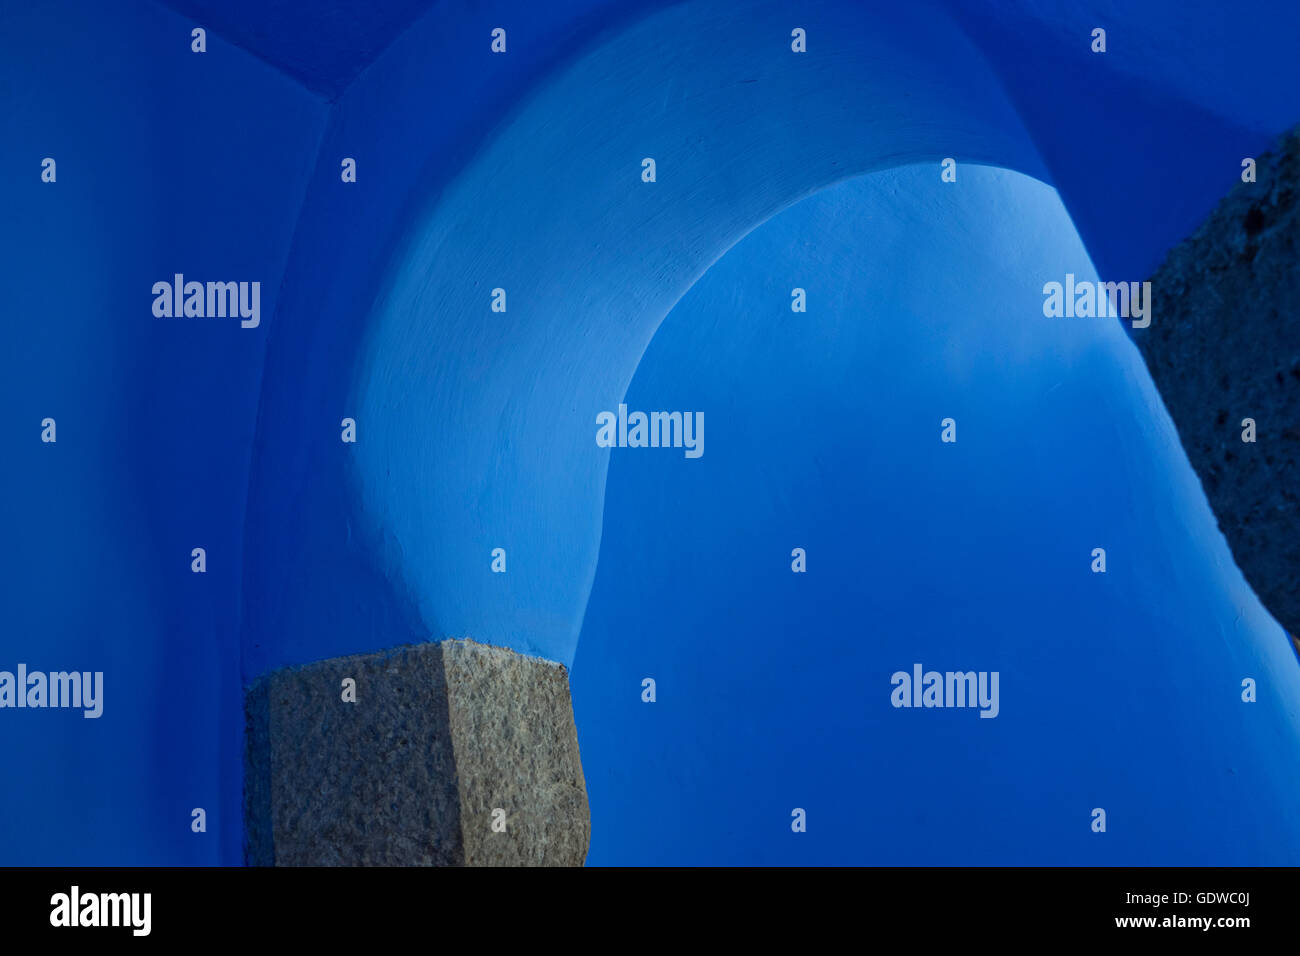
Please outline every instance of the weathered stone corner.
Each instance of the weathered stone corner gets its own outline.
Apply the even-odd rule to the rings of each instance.
[[[271,672],[246,690],[245,822],[247,862],[251,865],[583,865],[589,845],[590,823],[566,669],[560,664],[469,641],[450,640],[328,660]],[[347,678],[355,680],[355,702],[344,701]]]
[[[1276,151],[1259,156],[1256,182],[1239,182],[1193,234],[1173,249],[1151,279],[1154,303],[1151,327],[1133,334],[1240,569],[1262,602],[1291,635],[1300,635],[1300,307],[1300,131],[1299,127],[1283,137]],[[1252,441],[1243,441],[1248,418],[1251,424]]]

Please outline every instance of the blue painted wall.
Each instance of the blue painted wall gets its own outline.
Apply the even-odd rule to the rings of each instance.
[[[1284,633],[1262,608],[1237,570],[1136,349],[1113,319],[1045,319],[1040,286],[1054,276],[1096,277],[1055,191],[1016,173],[971,166],[945,187],[928,164],[871,175],[826,190],[773,218],[729,251],[678,303],[647,350],[625,399],[629,409],[691,409],[705,412],[705,455],[690,461],[678,450],[627,448],[612,451],[599,565],[573,672],[574,701],[594,820],[590,864],[1295,864],[1300,852],[1294,805],[1300,669]],[[894,709],[892,674],[924,670],[1000,672],[999,714],[989,720],[971,709]],[[792,313],[790,289],[807,288],[808,313]],[[1259,682],[1259,703],[1240,701],[1243,677]],[[1093,547],[1107,549],[1107,573],[1091,572]],[[957,443],[940,442],[941,420],[956,419]],[[1107,810],[1107,833],[1090,832],[1093,808]],[[792,809],[808,812],[807,833],[790,831]],[[807,572],[791,572],[793,548],[806,549]],[[656,702],[641,700],[644,678],[656,680]]]
[[[8,767],[0,794],[0,862],[33,864],[212,863],[239,854],[239,584],[243,554],[243,518],[266,326],[274,313],[297,214],[326,117],[324,105],[265,64],[210,34],[205,56],[190,53],[190,23],[151,4],[53,3],[29,9],[5,5],[0,76],[6,348],[0,351],[0,406],[4,414],[2,591],[5,616],[0,631],[0,669],[104,671],[104,715],[95,721],[69,711],[4,710],[0,746]],[[154,318],[152,285],[178,272],[196,279],[261,281],[263,327],[243,330],[236,321]],[[209,814],[206,835],[190,832],[191,811],[200,806]],[[191,574],[191,549],[207,549],[208,573]],[[41,420],[56,419],[57,443],[41,443]],[[56,183],[41,182],[41,160],[56,159]]]
[[[603,745],[594,703],[674,645],[649,611],[614,644],[610,601],[641,600],[636,581],[610,578],[631,558],[601,555],[601,535],[636,524],[617,471],[594,441],[594,413],[617,406],[664,317],[739,239],[782,234],[774,215],[825,188],[868,172],[957,156],[962,188],[982,182],[973,162],[1008,167],[1059,189],[1063,213],[1045,189],[986,182],[989,197],[1036,195],[1047,244],[1071,242],[1070,218],[1103,277],[1140,279],[1236,179],[1239,163],[1290,124],[1299,65],[1282,49],[1300,14],[1279,3],[1264,32],[1200,5],[1088,6],[1086,14],[1014,4],[864,5],[820,0],[792,15],[780,2],[620,4],[335,3],[314,13],[291,3],[126,2],[113,8],[62,0],[0,10],[0,182],[7,313],[0,392],[4,421],[1,667],[105,670],[105,716],[93,722],[67,712],[0,712],[0,750],[21,772],[0,789],[0,863],[238,863],[242,683],[272,667],[443,636],[468,636],[571,662],[597,825],[593,860],[740,853],[689,828],[651,852],[640,841],[650,807],[615,805],[607,777],[628,761]],[[1186,649],[1176,613],[1143,594],[1123,633],[1174,642],[1201,665],[1218,651],[1269,673],[1281,666],[1215,535],[1196,525],[1209,564],[1168,560],[1156,580],[1245,608],[1246,631]],[[178,271],[197,279],[261,281],[262,325],[154,318],[150,286]],[[645,365],[662,383],[687,383],[707,372],[753,396],[779,368],[744,352]],[[1257,759],[1234,769],[1265,788],[1283,785],[1260,768],[1292,740],[1292,718],[1261,702]],[[943,275],[899,259],[889,278],[895,303],[970,276],[961,244]],[[847,569],[819,617],[824,667],[862,620],[849,598]],[[816,792],[858,733],[855,695],[837,704],[845,743],[810,749],[802,766]],[[915,235],[949,236],[957,212],[909,186]],[[702,475],[739,467],[739,440],[711,417]],[[770,488],[792,500],[809,473],[797,457],[769,461]],[[1218,715],[1199,691],[1174,686],[1149,726],[1176,712]],[[969,568],[972,555],[930,525],[932,565]],[[1158,405],[1132,393],[1105,421],[1161,422]],[[987,645],[992,659],[1042,627],[1028,614]],[[988,198],[987,225],[1013,243],[1018,214]],[[752,844],[754,859],[824,853],[813,830],[807,847]],[[877,221],[846,246],[846,259],[880,258]],[[716,597],[695,589],[678,616],[704,628]],[[609,711],[613,727],[646,718],[634,688]],[[993,588],[957,608],[984,623],[1006,594]],[[806,615],[788,594],[766,623],[781,634]],[[713,620],[717,654],[744,646],[746,631]],[[646,745],[660,748],[702,714],[685,708]],[[1169,549],[1187,533],[1166,502],[1157,544]],[[1085,53],[1091,20],[1112,24],[1104,58]],[[692,785],[713,794],[738,785],[722,765]],[[1011,414],[1021,396],[993,392],[982,415]],[[758,296],[754,261],[735,277],[735,297]],[[737,727],[753,725],[768,705],[740,697]],[[858,374],[825,364],[816,380],[856,387]],[[1033,741],[1012,729],[998,754],[1024,756]],[[878,336],[915,328],[887,307]],[[490,54],[488,31],[509,28],[509,54]],[[1047,474],[1078,450],[1055,449],[1035,466]],[[789,53],[792,26],[808,29],[809,54]],[[851,278],[832,262],[813,260],[825,283]],[[338,441],[342,417],[358,419],[358,445]],[[492,576],[488,553],[506,547],[510,572]],[[195,23],[209,28],[207,54],[189,51]],[[189,573],[194,546],[208,548],[208,574]],[[190,809],[208,809],[208,834],[190,833]],[[58,419],[58,443],[40,443],[40,419]],[[489,312],[489,291],[507,288],[509,312]],[[642,157],[657,158],[658,183],[640,183]],[[342,157],[358,160],[358,183],[340,183]],[[1092,516],[1133,523],[1098,497]],[[757,802],[782,808],[793,799],[774,786]],[[39,181],[44,156],[58,160],[58,183]],[[1167,836],[1125,850],[1159,856]],[[880,630],[903,642],[909,631],[897,618]],[[1047,375],[1032,351],[1016,371]],[[1077,647],[1058,659],[1090,674]],[[1236,790],[1218,788],[1215,806],[1232,806]],[[840,302],[871,293],[845,282]],[[579,653],[591,584],[598,586]],[[681,764],[701,768],[703,745]]]
[[[596,411],[615,407],[657,325],[702,271],[740,237],[785,205],[849,175],[910,160],[951,155],[1042,171],[1031,145],[978,52],[954,26],[906,11],[884,32],[863,11],[831,6],[807,10],[807,28],[828,47],[823,57],[803,59],[789,52],[787,15],[779,3],[676,7],[651,14],[562,67],[503,118],[465,168],[417,177],[405,167],[413,219],[378,263],[345,250],[302,259],[312,280],[296,282],[271,340],[249,534],[257,539],[246,580],[249,671],[365,649],[391,637],[466,636],[569,662],[596,564],[607,453],[595,446],[590,426]],[[336,127],[366,131],[386,122],[384,156],[425,156],[406,144],[428,125],[418,110],[437,95],[394,47],[338,104]],[[347,216],[358,239],[383,230],[338,183],[334,160],[322,161],[321,214]],[[338,422],[355,416],[361,436],[354,449],[339,446]],[[493,575],[488,555],[504,547],[511,571]],[[657,183],[641,183],[642,159],[658,162]],[[507,312],[490,311],[494,288],[506,289]],[[334,228],[303,230],[330,239],[346,232],[341,218]],[[380,189],[391,190],[404,179],[385,170]],[[422,51],[421,24],[402,41]],[[402,100],[394,109],[392,72],[402,79]],[[357,585],[363,568],[373,568],[375,587]],[[346,153],[330,136],[322,156]],[[954,89],[950,70],[960,70],[970,81]]]

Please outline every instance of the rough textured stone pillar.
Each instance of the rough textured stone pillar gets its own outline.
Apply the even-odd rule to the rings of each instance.
[[[257,680],[246,692],[247,729],[245,803],[247,861],[252,865],[583,865],[591,827],[566,671],[563,665],[468,641],[448,641],[328,660],[273,672]],[[346,678],[355,680],[356,703],[343,700]]]
[[[1153,309],[1151,327],[1133,333],[1238,564],[1262,602],[1295,639],[1300,635],[1300,129],[1291,131],[1274,153],[1258,156],[1256,183],[1239,182],[1194,234],[1172,250],[1152,279]],[[1243,419],[1254,419],[1257,442],[1242,442]]]

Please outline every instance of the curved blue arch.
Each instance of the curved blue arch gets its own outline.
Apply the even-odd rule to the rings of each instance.
[[[587,435],[596,410],[614,407],[657,323],[703,270],[756,224],[820,187],[874,169],[951,157],[1014,169],[1057,186],[1104,274],[1142,278],[1233,178],[1239,150],[1257,145],[1282,113],[1275,96],[1250,113],[1251,130],[1225,120],[1213,69],[1190,81],[1160,58],[1144,70],[1119,37],[1108,59],[1011,7],[983,13],[939,4],[874,9],[826,1],[799,10],[812,53],[790,51],[791,15],[781,3],[658,8],[604,35],[537,85],[462,166],[419,159],[434,143],[419,106],[443,74],[412,64],[436,26],[420,23],[341,98],[320,155],[346,154],[351,142],[387,141],[404,159],[393,181],[343,195],[331,161],[322,160],[268,353],[250,495],[243,619],[246,677],[274,666],[428,637],[467,636],[570,662],[595,566],[605,457]],[[1056,54],[1056,87],[1023,70],[1004,49],[1011,22],[1038,24],[1026,41],[1031,57]],[[1093,124],[1132,124],[1136,147],[1155,137],[1179,162],[1128,147],[1123,138],[1075,135]],[[358,419],[361,441],[341,455],[336,432],[345,415]],[[1217,17],[1176,37],[1187,48],[1209,43]],[[492,575],[489,555],[504,547],[511,572]],[[640,182],[641,159],[657,160],[657,182]],[[507,290],[507,313],[489,310],[494,288]],[[345,221],[358,237],[339,239]]]
[[[933,165],[874,173],[824,190],[771,219],[731,249],[678,303],[655,336],[626,394],[629,409],[701,409],[709,438],[702,459],[647,448],[612,451],[598,572],[572,673],[574,704],[592,808],[591,864],[1284,865],[1300,859],[1300,832],[1289,809],[1300,780],[1295,761],[1300,673],[1286,638],[1239,573],[1137,349],[1113,320],[1044,318],[1040,289],[1045,275],[1098,276],[1053,189],[1004,169],[963,168],[958,187],[936,190]],[[997,716],[982,720],[975,709],[893,708],[891,675],[924,670],[999,673]],[[794,806],[807,811],[808,832],[792,835],[786,823]],[[807,312],[791,312],[790,288],[806,289]],[[1094,807],[1109,814],[1105,835],[1090,830]],[[957,443],[940,442],[941,421],[955,420]],[[1106,548],[1106,574],[1092,571],[1097,546]],[[656,681],[653,705],[639,696],[645,678]],[[1244,678],[1257,685],[1256,703],[1242,702]],[[802,548],[806,573],[792,573],[793,548]]]
[[[263,442],[252,494],[278,502],[275,516],[251,508],[246,624],[260,632],[246,648],[246,672],[408,639],[464,635],[570,662],[596,561],[606,454],[593,443],[595,412],[616,406],[654,329],[693,281],[735,241],[774,212],[833,182],[876,168],[949,156],[1045,173],[1027,136],[979,52],[954,25],[919,12],[893,11],[888,31],[860,9],[830,5],[804,12],[802,21],[824,47],[818,58],[792,54],[786,15],[777,4],[736,5],[705,22],[686,5],[651,14],[567,66],[521,106],[455,179],[437,187],[392,257],[354,352],[308,356],[337,378],[320,386],[338,413],[327,420],[319,402],[264,392],[261,428],[271,434],[310,413],[317,443],[306,448],[270,436]],[[310,601],[292,592],[298,555],[317,547],[342,555],[347,534],[379,555],[370,573],[381,598],[357,583],[357,563],[313,564],[310,588],[336,577],[338,600]],[[316,521],[285,525],[295,511],[347,510],[351,526],[318,546]],[[276,330],[267,376],[279,341],[294,352],[296,384],[303,383],[302,345],[287,323]],[[335,424],[345,414],[356,417],[362,438],[341,456]],[[323,474],[331,505],[316,503],[306,473]],[[357,515],[334,495],[344,481],[357,488]],[[508,574],[490,572],[490,552],[500,546],[508,554]],[[641,182],[641,160],[656,159],[657,182]],[[506,289],[507,312],[491,312],[490,292]],[[300,459],[287,469],[276,460],[282,448]],[[293,622],[276,612],[292,603]],[[326,373],[307,366],[308,381]]]

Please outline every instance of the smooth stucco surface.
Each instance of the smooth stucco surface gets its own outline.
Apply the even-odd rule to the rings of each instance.
[[[0,10],[0,156],[7,347],[0,354],[4,439],[4,664],[105,671],[105,717],[9,711],[0,722],[0,743],[15,770],[0,802],[0,859],[16,863],[237,863],[241,858],[242,686],[274,668],[456,635],[581,665],[579,637],[600,558],[610,455],[592,442],[594,414],[617,404],[666,315],[736,242],[803,198],[862,173],[957,157],[963,178],[974,162],[1007,167],[1053,188],[1103,278],[1143,279],[1237,181],[1242,156],[1258,155],[1291,125],[1300,65],[1287,51],[1300,11],[1279,2],[1250,17],[1206,3],[1109,4],[931,3],[870,8],[856,2],[769,3],[553,4],[386,3],[354,30],[350,13],[282,18],[265,3],[222,3],[202,55],[190,53],[190,31],[213,4],[130,0],[112,8],[58,0]],[[261,326],[155,319],[149,287],[179,271],[198,279],[262,282]],[[1109,52],[1088,53],[1088,32],[1108,25]],[[509,53],[490,53],[489,30],[510,27]],[[1274,729],[1252,739],[1267,752],[1289,745]],[[338,441],[344,416],[359,422],[355,447]],[[792,27],[808,30],[808,54],[790,53]],[[40,182],[40,159],[58,159],[58,183]],[[489,311],[491,288],[507,288],[509,312]],[[509,573],[490,573],[492,548],[508,550]],[[44,417],[58,419],[58,444],[39,442]],[[358,182],[340,182],[342,157],[358,160]],[[207,548],[207,573],[190,573],[192,548]],[[644,156],[657,158],[658,182],[639,181]],[[206,809],[207,832],[191,831],[192,809]],[[708,459],[726,438],[710,421]]]

